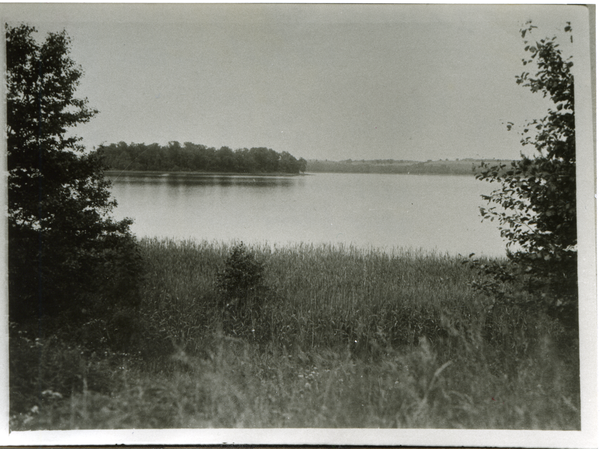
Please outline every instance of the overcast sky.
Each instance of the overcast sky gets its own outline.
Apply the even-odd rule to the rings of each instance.
[[[565,22],[570,21],[576,26],[586,17],[581,6],[340,5],[238,5],[65,5],[41,4],[1,7],[7,20],[24,20],[38,27],[40,39],[49,31],[65,29],[72,38],[72,57],[86,71],[79,90],[100,113],[89,123],[75,130],[89,148],[103,143],[188,141],[210,146],[238,148],[264,146],[308,159],[374,159],[517,158],[521,150],[518,133],[506,131],[506,122],[524,123],[527,118],[542,118],[548,106],[544,99],[515,84],[515,77],[524,70],[521,60],[525,55],[519,31],[528,19],[539,26],[538,38],[560,34],[566,53],[574,50],[563,40]]]

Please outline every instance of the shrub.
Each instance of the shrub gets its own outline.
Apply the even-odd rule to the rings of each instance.
[[[264,274],[265,264],[256,258],[254,254],[241,242],[233,247],[225,263],[224,269],[219,272],[217,278],[218,304],[222,317],[223,331],[228,335],[246,338],[253,340],[264,340],[269,337],[266,323],[264,310],[269,294],[269,288],[265,285]]]

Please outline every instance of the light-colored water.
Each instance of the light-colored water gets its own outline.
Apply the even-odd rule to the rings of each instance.
[[[479,195],[491,192],[491,186],[470,176],[349,174],[320,174],[295,177],[140,175],[126,174],[108,177],[113,181],[112,191],[119,204],[114,214],[117,218],[130,217],[136,220],[132,228],[135,235],[216,240],[283,244],[296,242],[350,244],[363,248],[374,247],[388,251],[395,247],[410,247],[443,252],[497,256],[505,254],[505,247],[495,223],[481,222],[479,206],[486,205]]]

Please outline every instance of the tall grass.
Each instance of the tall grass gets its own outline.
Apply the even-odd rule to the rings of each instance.
[[[459,257],[399,249],[392,254],[333,245],[251,246],[249,251],[265,265],[264,282],[268,287],[259,320],[247,335],[232,335],[223,331],[217,283],[233,244],[147,239],[140,241],[146,270],[142,304],[129,351],[91,364],[88,358],[75,361],[54,358],[47,372],[64,370],[67,363],[77,366],[69,388],[54,379],[43,384],[52,401],[13,409],[12,428],[245,427],[406,427],[542,429],[579,429],[578,366],[572,348],[561,346],[561,328],[544,315],[515,308],[501,309],[469,287],[476,275]],[[33,341],[11,351],[11,374],[19,372],[19,361],[32,352]],[[94,376],[106,379],[101,389],[96,387]]]
[[[397,346],[417,343],[420,336],[431,338],[445,335],[441,320],[443,310],[476,314],[477,296],[467,287],[474,277],[458,257],[442,256],[407,250],[391,255],[372,250],[361,250],[349,247],[302,245],[273,248],[265,245],[251,247],[257,258],[264,261],[266,266],[266,283],[271,289],[271,300],[266,303],[263,311],[269,335],[276,335],[279,343],[289,348],[298,347],[306,351],[317,347],[332,347],[347,345],[366,350],[366,345],[377,342]],[[198,346],[218,311],[214,309],[215,284],[219,268],[223,266],[229,250],[222,244],[144,240],[144,259],[148,261],[148,276],[141,315],[144,325],[169,332],[168,339],[189,351],[202,350]]]

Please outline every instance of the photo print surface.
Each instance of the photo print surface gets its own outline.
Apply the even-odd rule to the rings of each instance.
[[[104,444],[261,443],[592,447],[596,436],[596,279],[594,177],[590,7],[567,5],[480,5],[326,4],[66,5],[3,5],[6,42],[6,273],[6,442],[18,444],[44,441]]]

